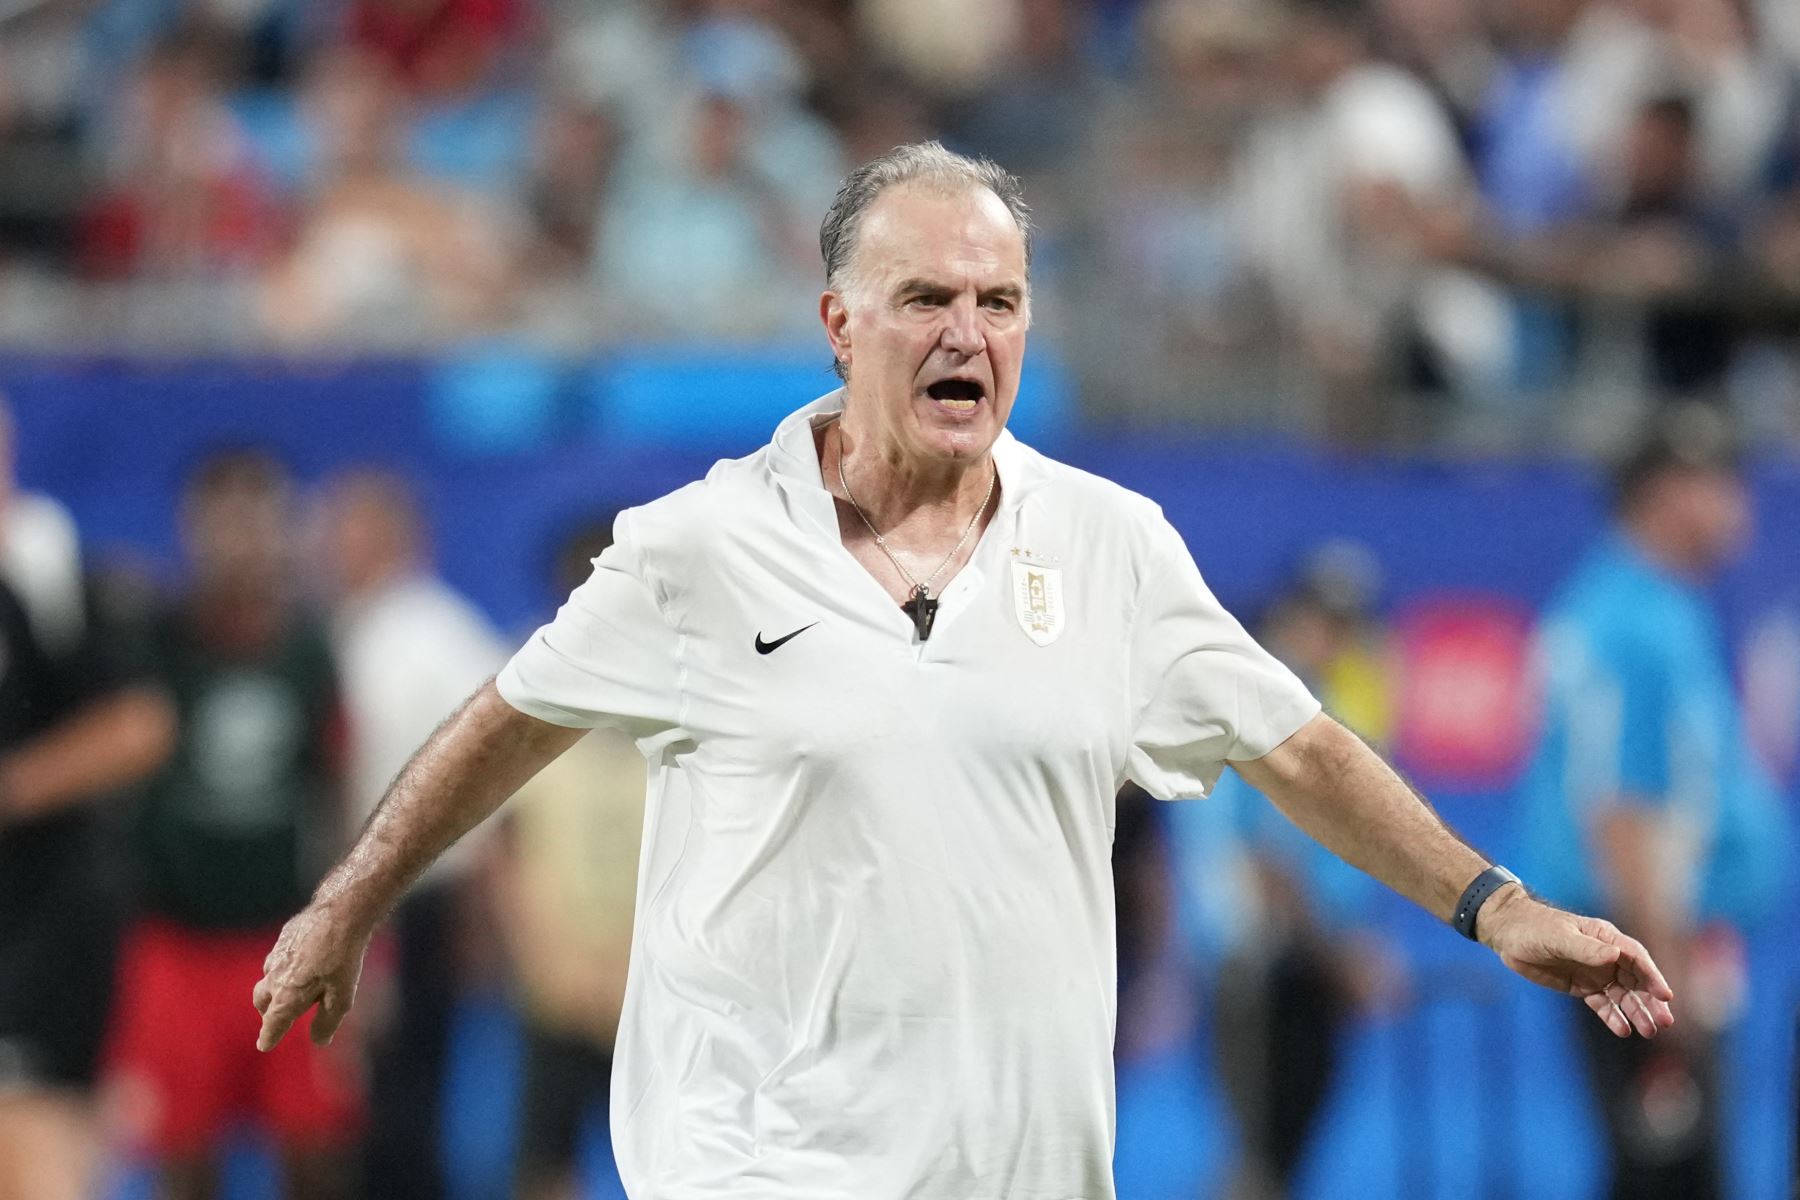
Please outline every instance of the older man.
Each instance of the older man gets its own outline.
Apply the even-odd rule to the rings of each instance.
[[[422,749],[390,791],[358,845],[280,936],[255,995],[269,1047],[314,1003],[313,1037],[329,1038],[348,1011],[369,932],[426,863],[593,725],[630,731],[649,762],[650,790],[631,977],[616,1058],[613,1122],[623,1181],[635,1197],[1082,1198],[1112,1196],[1114,957],[1109,855],[1115,788],[1129,777],[1160,798],[1206,794],[1228,762],[1327,846],[1488,944],[1527,977],[1579,996],[1621,1037],[1672,1023],[1671,993],[1642,947],[1604,922],[1549,908],[1504,881],[1215,602],[1177,534],[1149,501],[1039,455],[1006,435],[1030,320],[1027,212],[1011,176],[931,144],[898,148],[848,178],[824,222],[823,326],[847,386],[784,420],[769,446],[619,520],[616,541],[558,615]]]

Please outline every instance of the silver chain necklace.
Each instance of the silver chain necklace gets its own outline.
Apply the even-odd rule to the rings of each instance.
[[[843,466],[844,458],[840,441],[837,469],[841,486],[849,503],[872,535],[876,544],[912,587],[909,598],[900,606],[913,620],[921,642],[928,640],[940,601],[931,595],[930,587],[966,545],[991,500],[998,473],[990,465],[990,478],[983,500],[955,547],[924,582],[919,581],[894,554],[882,533],[877,530],[855,498],[848,485]]]

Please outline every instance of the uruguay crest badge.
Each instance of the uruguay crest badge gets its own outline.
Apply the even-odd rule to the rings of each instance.
[[[1059,637],[1064,627],[1066,615],[1063,601],[1061,569],[1053,564],[1055,559],[1046,561],[1028,551],[1014,548],[1011,562],[1015,615],[1023,631],[1038,646],[1047,646]]]

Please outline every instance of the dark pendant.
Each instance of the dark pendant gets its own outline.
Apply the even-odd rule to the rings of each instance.
[[[923,584],[915,587],[909,599],[900,606],[912,618],[920,641],[928,640],[936,617],[939,601],[931,596]]]

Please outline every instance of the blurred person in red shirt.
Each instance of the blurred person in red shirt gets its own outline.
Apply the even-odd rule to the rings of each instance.
[[[408,102],[390,65],[366,52],[340,49],[326,53],[314,64],[305,90],[305,104],[323,142],[322,168],[307,197],[291,249],[264,280],[262,315],[266,330],[283,343],[407,344],[428,337],[487,328],[512,296],[520,237],[508,215],[475,195],[424,179],[405,165],[400,146]]]
[[[527,24],[527,0],[353,0],[347,15],[347,33],[350,43],[383,59],[417,94],[434,97],[451,97],[472,91],[489,82],[508,49],[517,44]]]
[[[257,168],[247,141],[225,102],[217,57],[208,41],[177,32],[153,49],[125,82],[121,105],[106,139],[106,180],[82,217],[78,261],[88,275],[103,279],[225,276],[253,271],[269,260],[279,247],[283,216],[273,192]]]
[[[122,951],[109,1062],[129,1140],[161,1168],[163,1196],[178,1200],[216,1195],[216,1157],[226,1136],[245,1121],[274,1138],[281,1152],[290,1200],[343,1195],[341,1157],[361,1118],[360,1092],[344,1049],[328,1051],[296,1039],[286,1053],[262,1056],[249,1047],[242,1000],[260,973],[269,932],[286,908],[308,895],[328,857],[341,842],[342,738],[335,669],[322,631],[294,605],[292,487],[283,468],[261,452],[235,451],[207,458],[188,479],[182,496],[181,533],[193,572],[184,597],[164,619],[151,650],[154,675],[175,701],[180,726],[174,755],[149,784],[133,835],[140,910]]]

